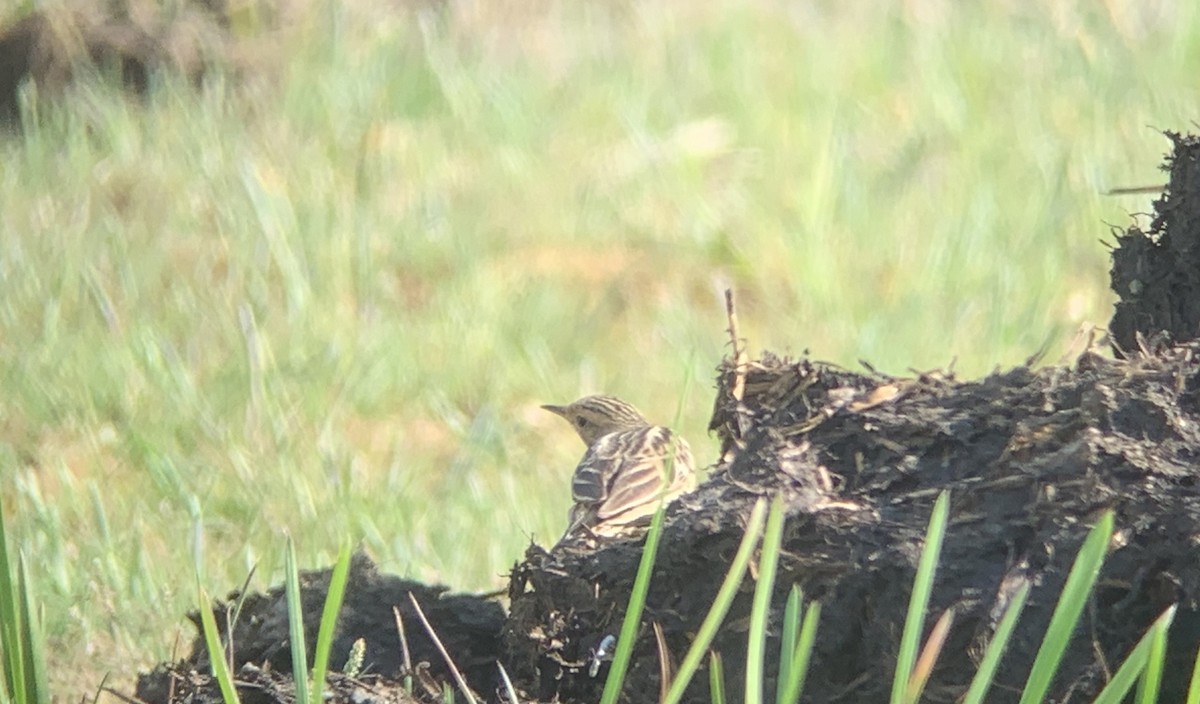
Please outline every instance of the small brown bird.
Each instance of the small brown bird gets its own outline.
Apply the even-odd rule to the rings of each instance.
[[[660,498],[669,501],[695,488],[696,481],[693,459],[687,442],[667,427],[654,426],[633,406],[613,396],[595,395],[582,398],[566,406],[547,405],[542,407],[567,420],[588,447],[573,476],[572,493],[575,504],[569,513],[569,526],[564,536],[568,537],[581,528],[596,536],[612,537],[645,525],[656,510]]]

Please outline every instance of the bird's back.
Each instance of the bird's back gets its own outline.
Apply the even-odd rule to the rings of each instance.
[[[687,442],[668,428],[649,425],[610,433],[599,438],[589,447],[573,475],[572,490],[575,504],[571,512],[569,534],[583,526],[596,535],[616,535],[633,526],[643,525],[657,508],[661,496],[668,501],[695,488],[694,462]]]

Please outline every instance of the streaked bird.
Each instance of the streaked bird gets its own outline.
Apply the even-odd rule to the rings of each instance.
[[[595,395],[582,398],[566,406],[544,405],[544,409],[561,416],[569,422],[588,447],[574,473],[572,483],[573,506],[569,515],[569,526],[563,538],[569,537],[582,529],[595,536],[610,537],[623,534],[645,525],[656,510],[660,497],[669,501],[695,488],[696,481],[693,458],[685,440],[667,427],[654,426],[633,406],[612,396]]]

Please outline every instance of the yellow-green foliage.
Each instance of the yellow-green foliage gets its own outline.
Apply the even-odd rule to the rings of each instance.
[[[965,376],[1020,362],[1046,344],[1056,360],[1083,322],[1106,323],[1109,224],[1124,225],[1150,196],[1103,197],[1106,188],[1155,184],[1165,142],[1153,128],[1188,129],[1197,118],[1200,37],[1196,3],[1135,0],[992,3],[737,2],[551,3],[449,2],[437,18],[373,1],[297,4],[259,72],[212,82],[201,93],[167,79],[144,106],[102,86],[81,86],[25,136],[0,139],[0,490],[16,544],[31,558],[46,609],[52,684],[65,700],[90,693],[106,671],[127,688],[135,670],[167,657],[193,599],[193,554],[212,593],[234,588],[257,561],[256,589],[280,582],[284,531],[296,536],[302,566],[328,564],[343,539],[361,540],[387,570],[468,589],[496,587],[530,538],[551,542],[563,528],[578,438],[538,406],[598,390],[626,397],[658,422],[671,422],[682,397],[680,425],[703,464],[715,457],[704,430],[711,404],[712,370],[726,348],[720,290],[734,286],[751,351],[803,352],[854,367],[860,358],[897,374],[951,363]]]

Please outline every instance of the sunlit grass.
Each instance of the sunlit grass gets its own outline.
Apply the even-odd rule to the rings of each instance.
[[[344,539],[361,540],[387,570],[466,589],[493,588],[532,535],[546,543],[564,527],[569,471],[583,448],[536,406],[601,390],[622,395],[664,423],[686,395],[680,425],[703,461],[713,370],[724,349],[722,289],[737,288],[742,331],[755,351],[803,352],[851,366],[861,358],[893,373],[950,363],[967,376],[1018,363],[1049,341],[1053,360],[1082,322],[1108,320],[1106,226],[1149,208],[1149,197],[1103,198],[1104,188],[1162,182],[1156,168],[1167,143],[1150,127],[1187,128],[1195,118],[1200,45],[1190,4],[1080,3],[1012,7],[909,3],[907,12],[850,4],[815,5],[728,2],[607,8],[505,4],[426,22],[363,3],[342,4],[338,23],[302,21],[278,60],[243,88],[219,80],[198,95],[169,82],[143,107],[98,86],[80,90],[23,137],[0,140],[0,378],[0,488],[16,543],[34,560],[46,613],[52,684],[60,697],[90,693],[106,671],[127,683],[136,669],[168,657],[182,614],[194,606],[190,555],[204,564],[203,588],[221,594],[261,561],[256,588],[282,580],[277,547],[294,534],[303,567],[329,564]]]

